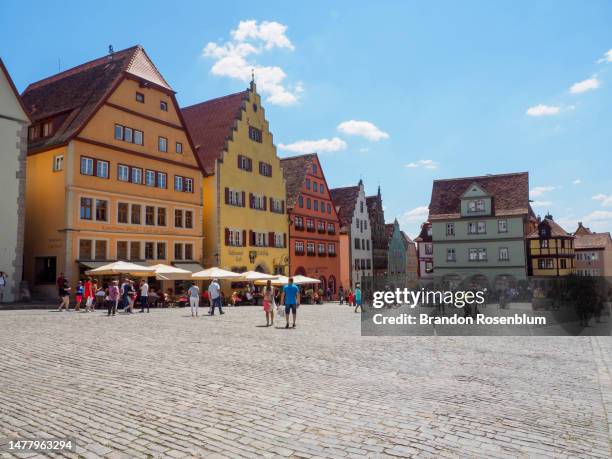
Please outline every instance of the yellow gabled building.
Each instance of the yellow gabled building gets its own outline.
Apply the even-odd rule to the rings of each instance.
[[[267,273],[288,273],[288,222],[285,203],[286,198],[285,183],[276,149],[255,84],[251,82],[250,87],[244,91],[183,108],[182,112],[202,165],[204,174],[203,192],[204,204],[204,263],[208,266],[218,266],[232,271],[255,270]]]
[[[200,264],[202,251],[202,174],[173,91],[141,47],[135,46],[91,61],[29,85],[21,97],[33,121],[29,131],[26,189],[26,228],[24,258],[25,276],[36,293],[56,295],[55,279],[62,271],[73,286],[87,269],[118,259],[153,263]],[[167,282],[164,288],[174,287]]]
[[[528,275],[538,278],[544,278],[568,276],[575,273],[575,259],[574,236],[570,233],[566,232],[559,224],[554,221],[551,215],[546,215],[545,218],[537,222],[537,228],[530,234],[525,237],[528,245]]]

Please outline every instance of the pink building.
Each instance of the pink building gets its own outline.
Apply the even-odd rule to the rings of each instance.
[[[589,276],[597,276],[612,277],[612,238],[609,232],[601,233],[596,233],[585,227],[580,222],[578,227],[574,234],[575,238],[576,270],[576,275]]]
[[[430,222],[424,222],[421,227],[421,231],[419,235],[415,240],[418,248],[418,272],[419,280],[423,283],[429,283],[433,281],[433,271],[434,273],[433,259],[432,226]]]

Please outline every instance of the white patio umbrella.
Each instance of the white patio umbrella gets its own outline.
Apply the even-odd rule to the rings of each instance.
[[[123,274],[137,276],[152,276],[156,274],[153,268],[123,261],[116,261],[85,272],[87,275],[98,276]]]
[[[240,274],[242,278],[243,279],[247,281],[270,280],[276,279],[279,275],[272,275],[255,271],[247,271]]]
[[[293,277],[294,283],[294,284],[298,285],[311,284],[317,284],[322,282],[318,279],[312,278],[305,276],[301,275],[297,275]]]
[[[274,279],[270,279],[272,285],[277,286],[283,286],[287,284],[288,284],[288,277],[282,275],[278,275]],[[257,285],[264,285],[268,282],[265,278],[260,280],[253,281]]]
[[[155,271],[155,273],[157,280],[187,280],[191,279],[192,273],[187,270],[173,266],[164,264],[158,264],[151,266]]]
[[[192,274],[191,279],[203,280],[222,279],[239,279],[241,276],[241,274],[229,271],[216,267],[212,267]]]

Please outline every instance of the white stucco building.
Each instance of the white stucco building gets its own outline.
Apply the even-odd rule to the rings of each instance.
[[[20,284],[22,276],[25,207],[24,195],[25,191],[25,171],[27,147],[27,131],[30,121],[27,113],[22,105],[20,97],[1,59],[0,60],[0,185],[0,219],[1,223],[0,240],[0,272],[4,272],[6,276],[6,284],[4,289],[2,302],[10,302],[19,299]]]

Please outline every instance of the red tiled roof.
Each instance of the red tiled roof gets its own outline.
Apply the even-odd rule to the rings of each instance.
[[[574,246],[576,250],[593,249],[605,249],[607,245],[612,243],[612,238],[610,232],[606,232],[602,233],[596,233],[576,235],[575,237]]]
[[[527,172],[515,173],[461,178],[455,179],[435,180],[433,184],[431,200],[429,207],[429,219],[435,219],[456,218],[460,217],[460,198],[474,182],[492,197],[492,207],[493,215],[497,216],[529,214],[529,181]]]
[[[572,235],[564,230],[560,225],[553,220],[545,217],[536,229],[526,236],[526,238],[531,239],[539,239],[540,235],[539,234],[539,226],[543,224],[547,224],[550,229],[550,237],[571,237]]]
[[[36,140],[28,145],[30,151],[64,144],[79,132],[94,114],[123,76],[128,73],[138,78],[146,80],[169,91],[173,91],[150,60],[142,47],[138,45],[91,61],[31,84],[25,89],[22,98],[31,118],[35,121],[56,118],[52,136]]]
[[[245,106],[245,102],[248,98],[248,90],[240,92],[186,107],[181,110],[189,132],[195,144],[197,154],[206,173],[212,174],[215,170],[215,163],[217,159],[222,159],[222,153],[226,148],[226,141],[230,139],[237,120],[241,119],[241,113]]]
[[[302,189],[307,173],[310,169],[314,161],[316,161],[317,155],[316,153],[302,155],[281,159],[281,165],[286,184],[286,190],[287,206],[292,207],[294,206]]]
[[[330,192],[331,197],[337,210],[338,215],[341,227],[350,227],[352,220],[360,188],[358,184],[357,186],[353,186],[331,189]]]
[[[421,230],[419,234],[415,240],[417,242],[430,242],[432,241],[432,237],[433,236],[429,235],[427,229],[432,225],[428,222],[421,224]]]
[[[578,226],[574,233],[576,236],[580,235],[584,235],[593,234],[593,233],[590,229],[590,228],[584,226],[582,222],[579,222]]]

